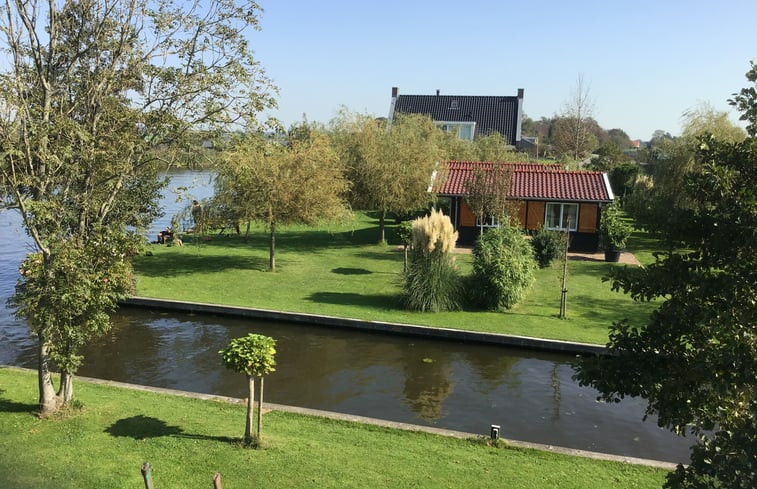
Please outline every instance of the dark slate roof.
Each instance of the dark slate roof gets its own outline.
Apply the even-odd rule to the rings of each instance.
[[[510,190],[510,199],[562,201],[610,202],[614,199],[605,173],[601,172],[574,170],[564,170],[558,165],[552,164],[548,165],[528,163],[514,163],[468,162],[452,161],[448,163],[448,170],[445,181],[437,191],[438,195],[459,196],[465,195],[464,184],[471,176],[476,166],[489,169],[498,164],[509,165],[513,167],[513,177]]]
[[[512,146],[516,143],[516,136],[518,113],[518,96],[466,96],[444,95],[399,95],[397,98],[394,108],[394,113],[412,113],[429,114],[434,121],[476,122],[474,136],[486,135],[494,131],[501,133]]]

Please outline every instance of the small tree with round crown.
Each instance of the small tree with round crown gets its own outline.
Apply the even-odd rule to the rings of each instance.
[[[228,368],[237,372],[246,374],[249,386],[249,394],[247,406],[247,414],[244,438],[245,444],[261,444],[262,429],[263,376],[275,371],[275,363],[274,356],[276,352],[275,347],[276,341],[270,337],[251,333],[244,337],[236,338],[231,341],[226,349],[220,351],[224,365]],[[251,428],[253,419],[254,377],[258,377],[259,390],[257,410],[257,431],[254,440],[251,434]]]

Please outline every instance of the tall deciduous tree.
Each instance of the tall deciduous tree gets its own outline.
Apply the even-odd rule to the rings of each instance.
[[[131,267],[128,260],[137,239],[126,226],[145,227],[158,213],[156,202],[161,184],[157,177],[158,160],[176,153],[171,150],[191,140],[191,130],[201,125],[208,133],[273,103],[266,89],[270,85],[250,52],[244,29],[257,29],[257,4],[224,0],[173,2],[166,0],[86,0],[71,2],[32,0],[10,0],[0,5],[0,45],[5,55],[0,75],[0,206],[18,211],[38,251],[26,259],[15,298],[18,314],[28,319],[39,346],[39,401],[42,415],[48,415],[72,398],[71,379],[80,360],[80,347],[109,327],[107,312],[129,289]],[[57,398],[51,376],[51,360],[62,370],[61,390]]]
[[[689,431],[698,436],[689,467],[680,466],[667,477],[666,488],[752,488],[757,486],[757,323],[757,168],[757,110],[747,110],[750,132],[743,142],[722,142],[708,135],[699,139],[696,155],[697,164],[684,176],[679,192],[686,194],[686,207],[676,214],[681,221],[671,228],[666,221],[648,223],[678,247],[659,254],[654,264],[643,268],[616,268],[611,271],[612,287],[630,294],[636,300],[659,300],[660,305],[643,328],[619,321],[611,329],[609,346],[612,356],[585,359],[579,363],[576,376],[582,384],[592,384],[606,400],[617,401],[626,396],[641,396],[647,400],[647,414],[658,414],[658,423],[678,433]],[[740,100],[742,110],[757,108],[754,85]],[[750,81],[757,81],[757,66],[748,73]]]
[[[276,268],[275,249],[276,232],[279,225],[296,224],[312,225],[324,220],[335,219],[346,214],[344,198],[348,188],[343,168],[325,133],[313,128],[304,131],[299,128],[295,139],[291,139],[285,144],[256,135],[244,138],[236,144],[235,148],[226,153],[220,166],[216,193],[219,199],[232,208],[239,209],[238,214],[265,224],[269,231],[269,267],[273,272]]]
[[[592,117],[594,105],[589,86],[584,80],[582,75],[579,75],[575,88],[563,108],[561,116],[555,121],[553,130],[552,141],[558,153],[565,154],[578,161],[586,157],[598,144],[597,137],[591,133],[591,126],[596,124]]]
[[[385,220],[389,213],[402,214],[425,208],[433,198],[428,191],[432,178],[442,154],[439,142],[443,134],[434,125],[429,117],[420,115],[399,115],[388,128],[384,122],[366,116],[344,113],[332,123],[335,144],[347,169],[347,175],[351,184],[349,199],[352,206],[359,209],[379,210],[379,241],[385,241]]]

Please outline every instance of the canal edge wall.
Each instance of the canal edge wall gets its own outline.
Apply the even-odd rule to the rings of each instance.
[[[486,438],[484,435],[413,424],[397,422],[367,417],[286,405],[264,402],[264,409],[276,410],[295,414],[370,425],[400,430],[425,433],[462,439],[479,438]],[[598,460],[625,463],[669,470],[675,470],[677,464],[669,462],[596,452],[508,439],[502,438],[508,447],[531,449]],[[231,397],[170,389],[81,376],[75,376],[76,380],[92,384],[110,386],[119,388],[209,401],[224,402],[235,404],[246,404],[246,400]],[[7,365],[0,365],[0,369],[5,369],[35,372],[37,370]]]
[[[433,338],[448,340],[523,348],[532,350],[580,355],[608,355],[608,349],[601,345],[496,333],[479,332],[456,329],[357,319],[245,307],[153,298],[135,296],[122,300],[120,304],[133,307],[143,307],[191,313],[213,314],[241,318],[249,318],[276,321],[284,321],[329,327]]]

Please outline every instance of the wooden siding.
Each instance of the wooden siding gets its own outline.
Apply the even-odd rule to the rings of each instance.
[[[526,201],[517,201],[517,209],[513,216],[512,215],[511,224],[514,226],[521,229],[525,228],[526,216]]]
[[[581,204],[579,212],[579,221],[578,232],[593,233],[597,233],[597,223],[598,205],[593,203]]]
[[[528,215],[527,229],[532,230],[536,230],[540,229],[544,226],[544,222],[545,202],[543,201],[528,201],[527,217]]]
[[[460,204],[460,216],[459,227],[476,227],[476,219],[474,214],[472,210],[469,206],[465,201],[461,199]]]

